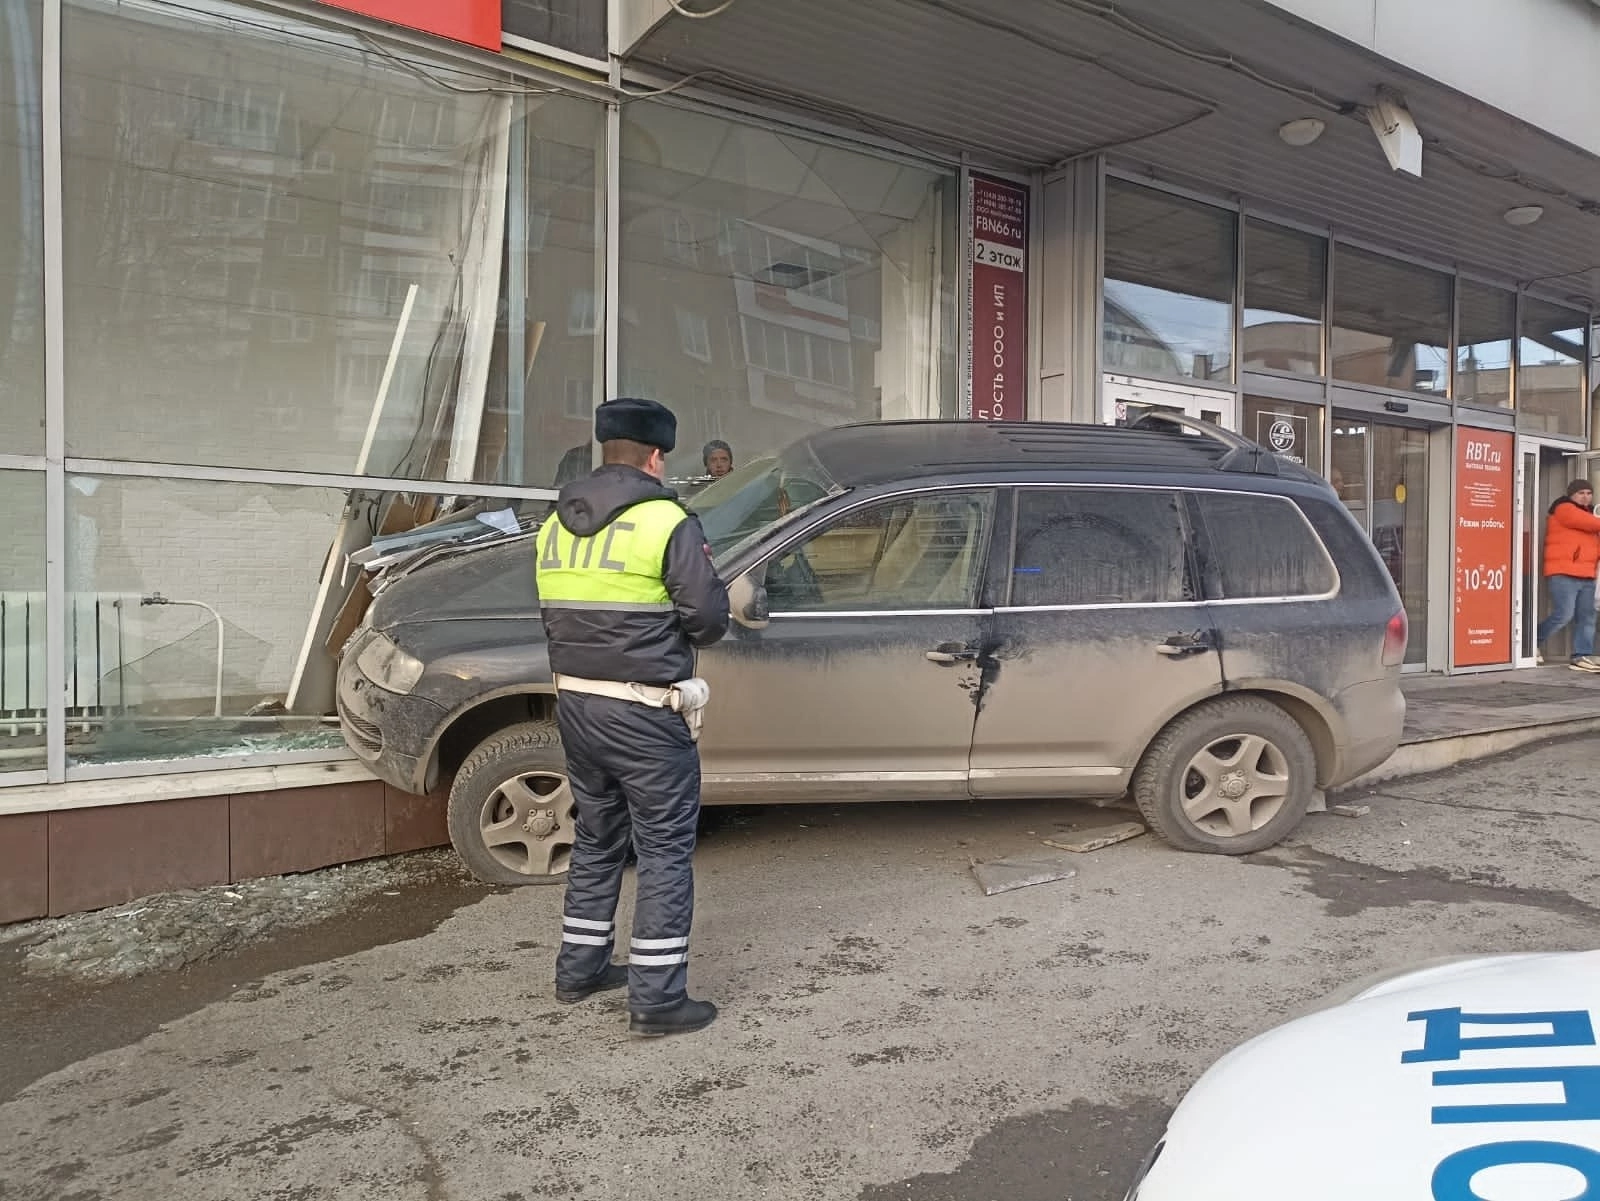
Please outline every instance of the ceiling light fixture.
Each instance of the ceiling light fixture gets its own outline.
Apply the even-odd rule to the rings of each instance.
[[[1317,141],[1326,129],[1325,122],[1317,118],[1308,117],[1290,121],[1279,127],[1278,135],[1289,146],[1300,147],[1308,146]]]
[[[1510,208],[1504,212],[1503,219],[1509,224],[1515,226],[1527,226],[1537,221],[1542,217],[1544,210],[1541,205],[1524,205]]]

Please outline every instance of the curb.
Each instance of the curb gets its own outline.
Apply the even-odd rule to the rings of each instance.
[[[1380,766],[1340,787],[1339,793],[1441,771],[1460,765],[1485,759],[1546,740],[1600,730],[1600,717],[1583,717],[1530,725],[1450,735],[1403,744]]]

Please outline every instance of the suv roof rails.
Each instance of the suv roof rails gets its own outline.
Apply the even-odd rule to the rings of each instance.
[[[1150,410],[1128,425],[1128,429],[1160,429],[1164,427],[1196,434],[1225,447],[1227,452],[1215,463],[1215,470],[1238,473],[1279,476],[1281,460],[1276,454],[1236,433],[1222,428],[1208,421],[1182,413],[1164,410]]]

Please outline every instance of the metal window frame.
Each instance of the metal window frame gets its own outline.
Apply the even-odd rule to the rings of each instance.
[[[42,202],[44,229],[46,557],[46,770],[48,782],[62,782],[66,773],[66,641],[65,600],[66,591],[65,428],[63,193],[62,133],[63,129],[63,68],[62,45],[63,0],[44,0],[42,28],[41,97]]]

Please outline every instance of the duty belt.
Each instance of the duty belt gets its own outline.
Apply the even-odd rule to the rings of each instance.
[[[589,679],[556,673],[553,678],[558,695],[562,691],[589,694],[674,711],[683,716],[694,741],[699,740],[703,719],[703,712],[711,691],[706,681],[696,677],[665,686],[658,686],[639,683]]]

